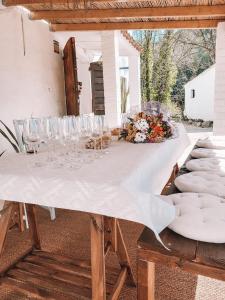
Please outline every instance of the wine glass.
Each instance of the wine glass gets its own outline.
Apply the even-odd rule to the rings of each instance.
[[[93,129],[93,136],[95,140],[95,154],[97,158],[101,158],[104,153],[103,150],[103,142],[102,138],[103,134],[103,116],[99,115],[96,115],[95,114],[93,124],[94,122]]]
[[[31,119],[26,119],[24,120],[23,133],[23,138],[25,145],[26,143],[27,152],[29,153],[33,153],[37,154],[39,145],[40,145],[41,139],[41,130],[40,119],[36,118],[29,118]]]
[[[104,151],[103,149],[104,154],[108,154],[109,152],[107,148],[109,147],[112,141],[111,131],[107,121],[104,115],[102,116],[103,132],[103,138],[102,142],[103,146]]]
[[[74,116],[73,115],[70,119],[71,134],[72,150],[73,152],[77,153],[77,149],[79,144],[80,136],[80,125],[79,118],[78,118]]]
[[[64,146],[66,151],[65,154],[68,155],[70,151],[72,136],[72,127],[71,116],[64,116],[61,120],[61,141],[63,146]]]
[[[47,149],[48,152],[49,148],[52,136],[51,128],[50,119],[49,117],[45,117],[41,119],[40,120],[40,133],[41,143],[45,145]]]

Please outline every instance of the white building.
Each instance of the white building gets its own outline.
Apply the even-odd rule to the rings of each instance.
[[[205,121],[210,121],[214,120],[214,109],[215,87],[215,65],[212,66],[187,83],[185,86],[185,108],[184,113],[188,118],[193,119],[201,119]]]

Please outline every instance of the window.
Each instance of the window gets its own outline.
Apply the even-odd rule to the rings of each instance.
[[[195,89],[191,89],[191,98],[194,99],[195,97]]]

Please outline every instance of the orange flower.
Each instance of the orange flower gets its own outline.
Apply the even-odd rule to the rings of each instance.
[[[157,125],[158,126],[155,126],[153,130],[160,135],[163,134],[163,128],[162,127]]]

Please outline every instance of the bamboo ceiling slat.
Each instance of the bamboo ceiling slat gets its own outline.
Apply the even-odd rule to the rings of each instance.
[[[153,27],[158,26],[153,22],[160,22],[159,26],[166,26],[168,21],[168,26],[179,25],[179,21],[181,26],[185,26],[185,21],[189,27],[193,20],[197,27],[204,26],[215,26],[220,21],[224,21],[225,17],[225,0],[151,0],[147,1],[139,0],[140,1],[132,0],[127,1],[123,0],[47,0],[4,0],[3,2],[6,6],[19,5],[23,5],[31,11],[31,18],[36,19],[44,19],[50,23],[59,25],[76,24],[83,30],[81,25],[84,24],[84,28],[90,28],[91,24],[99,24],[93,28],[103,28],[110,28],[109,23],[113,24],[112,28],[125,29],[125,25],[129,23],[135,22],[138,28],[145,29],[145,24],[149,29],[153,24]],[[64,28],[58,26],[55,28]]]

